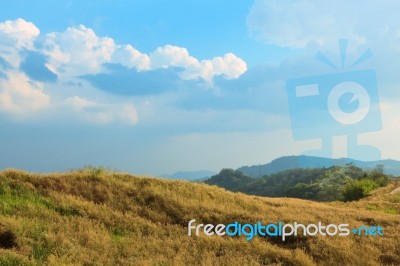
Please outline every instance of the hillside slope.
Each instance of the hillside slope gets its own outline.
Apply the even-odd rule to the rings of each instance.
[[[342,204],[337,206],[301,200],[282,198],[264,198],[229,192],[223,189],[203,184],[138,177],[125,174],[108,173],[97,169],[88,169],[61,174],[39,175],[13,170],[0,172],[0,265],[228,265],[398,265],[400,261],[400,219],[399,215]],[[301,236],[289,238],[284,242],[273,237],[257,237],[247,242],[244,237],[187,236],[187,225],[192,218],[199,223],[225,224],[237,221],[244,223],[266,222],[286,222],[338,224],[347,222],[352,226],[379,225],[384,227],[384,237],[350,235],[346,237]],[[389,200],[399,202],[398,194]]]

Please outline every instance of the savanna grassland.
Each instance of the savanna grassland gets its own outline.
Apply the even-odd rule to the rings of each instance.
[[[400,194],[389,194],[391,189],[399,186],[392,181],[387,187],[378,189],[371,196],[356,202],[348,203],[339,202],[323,203],[287,198],[266,198],[230,192],[218,187],[197,183],[141,177],[89,168],[65,173],[40,175],[14,170],[0,171],[0,265],[336,265],[400,265]],[[246,242],[245,237],[187,236],[187,224],[192,219],[196,219],[197,223],[226,224],[236,221],[247,223],[261,221],[265,223],[286,222],[337,224],[349,223],[351,227],[365,225],[379,225],[384,227],[384,236],[357,236],[352,234],[346,237],[302,236],[288,238],[285,242],[272,237],[258,237]]]

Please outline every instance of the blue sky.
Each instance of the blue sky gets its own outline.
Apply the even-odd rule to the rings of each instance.
[[[242,57],[248,62],[257,63],[264,63],[268,61],[276,62],[284,57],[289,50],[274,46],[261,43],[249,36],[246,24],[246,17],[252,5],[252,1],[229,1],[225,0],[213,1],[160,1],[112,1],[102,0],[95,3],[88,1],[40,1],[36,2],[16,1],[6,4],[1,13],[1,19],[4,20],[21,17],[28,21],[35,21],[35,25],[43,32],[63,31],[68,27],[82,24],[92,29],[100,36],[110,36],[118,43],[127,43],[144,52],[150,52],[163,44],[172,44],[189,48],[192,55],[198,58],[210,58],[224,53],[228,50]]]
[[[379,95],[370,101],[379,105],[370,107],[380,115],[363,123],[373,125],[353,128],[348,133],[359,130],[358,144],[372,145],[380,151],[382,158],[400,159],[398,135],[400,129],[399,110],[398,72],[400,59],[400,20],[395,12],[400,6],[396,1],[377,2],[322,1],[317,3],[303,0],[291,1],[257,0],[253,1],[103,1],[10,1],[3,5],[0,14],[0,168],[18,168],[39,172],[62,171],[88,164],[107,166],[134,173],[155,175],[183,170],[219,170],[224,167],[236,167],[267,162],[279,156],[298,154],[321,146],[321,139],[294,140],[291,121],[311,108],[293,108],[286,92],[286,82],[292,78],[325,75],[369,69],[375,70]],[[304,124],[314,130],[321,127],[325,129],[322,134],[333,138],[333,157],[346,156],[346,129],[337,134],[331,120],[315,121],[306,119]],[[315,59],[316,53],[321,52],[335,64],[341,65],[338,39],[348,39],[344,69],[333,69]],[[350,70],[351,65],[367,48],[373,52],[372,57]],[[328,114],[326,100],[318,98],[318,113]],[[354,157],[365,155],[360,148]],[[365,128],[374,128],[371,133]]]

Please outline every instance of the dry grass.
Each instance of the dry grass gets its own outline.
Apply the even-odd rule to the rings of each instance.
[[[331,203],[327,204],[288,198],[264,198],[229,192],[213,186],[181,181],[171,181],[140,177],[92,169],[91,171],[76,171],[63,174],[38,175],[14,170],[0,172],[0,232],[11,232],[15,237],[13,246],[0,249],[0,265],[229,265],[400,265],[400,220],[398,195],[389,195],[383,190],[370,198],[356,203]],[[380,225],[385,228],[384,237],[359,236],[337,237],[311,237],[291,238],[284,242],[269,238],[257,237],[247,243],[244,237],[236,238],[211,236],[187,237],[187,222],[194,218],[199,223],[226,224],[236,221],[247,223],[261,221],[265,223],[273,222],[328,223],[348,223],[352,226],[369,225]],[[383,210],[366,207],[379,201]],[[388,206],[397,212],[384,211]]]

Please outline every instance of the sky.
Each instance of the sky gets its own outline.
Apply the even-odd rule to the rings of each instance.
[[[16,0],[3,3],[0,14],[0,169],[15,168],[38,172],[64,171],[89,165],[102,166],[138,174],[153,175],[168,174],[180,171],[213,170],[265,163],[284,155],[309,154],[328,157],[351,157],[364,160],[387,159],[400,159],[400,104],[400,74],[400,19],[396,13],[400,6],[399,1],[333,1],[281,0],[229,1],[225,0],[163,1],[109,0],[89,1],[28,1]],[[317,90],[299,93],[310,84]]]

